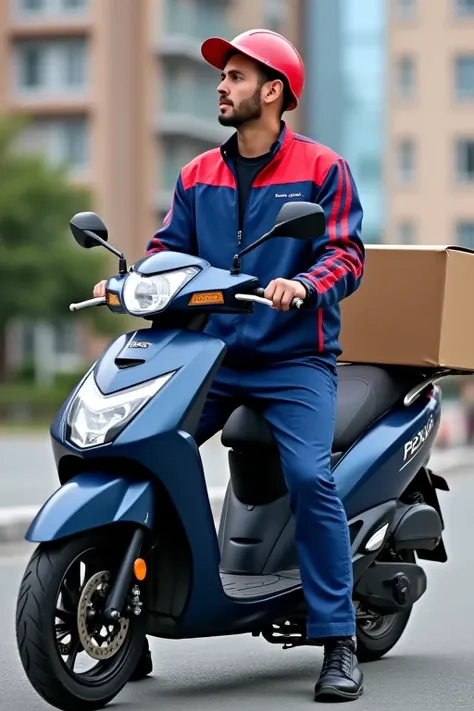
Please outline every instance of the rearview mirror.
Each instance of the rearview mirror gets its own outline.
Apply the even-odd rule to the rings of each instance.
[[[273,237],[283,237],[299,239],[311,239],[322,236],[326,229],[326,221],[324,212],[320,205],[310,202],[300,201],[298,202],[289,202],[284,204],[279,211],[271,230],[256,241],[248,246],[238,253],[234,255],[231,270],[231,274],[241,274],[241,258],[245,255]]]
[[[297,239],[311,239],[322,236],[326,229],[326,221],[324,212],[320,205],[309,202],[287,202],[281,208],[277,216],[273,227],[269,234],[272,237],[289,237]]]
[[[76,214],[70,221],[70,229],[77,243],[82,247],[87,249],[102,245],[108,241],[108,234],[107,229],[99,216],[93,212],[82,212]]]
[[[123,274],[127,273],[127,266],[124,254],[108,243],[108,232],[106,226],[98,215],[93,212],[82,212],[76,214],[70,221],[70,229],[77,243],[82,247],[88,249],[99,246],[103,246],[119,258],[119,273]]]

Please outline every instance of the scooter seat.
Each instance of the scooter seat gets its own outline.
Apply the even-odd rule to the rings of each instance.
[[[349,364],[338,366],[338,389],[335,431],[333,443],[333,452],[341,453],[347,451],[374,422],[400,402],[407,392],[423,379],[423,373],[412,368],[387,368],[378,366]],[[271,430],[262,413],[258,411],[257,405],[243,405],[236,409],[229,418],[222,431],[221,440],[224,446],[240,451],[265,447],[272,448],[276,446]]]

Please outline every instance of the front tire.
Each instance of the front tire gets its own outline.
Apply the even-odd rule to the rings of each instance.
[[[123,556],[127,540],[103,531],[89,533],[57,542],[39,545],[27,566],[19,591],[16,615],[16,627],[17,643],[22,664],[30,683],[42,698],[54,707],[67,711],[92,711],[104,707],[118,694],[128,681],[140,659],[145,637],[145,615],[122,617],[119,630],[94,623]],[[84,671],[75,669],[78,657],[87,662],[94,662],[93,669]]]

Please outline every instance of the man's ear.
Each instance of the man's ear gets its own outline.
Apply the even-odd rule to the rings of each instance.
[[[265,86],[263,94],[263,101],[268,104],[271,104],[278,100],[283,94],[284,88],[282,80],[273,80],[275,81],[268,82],[263,86]]]

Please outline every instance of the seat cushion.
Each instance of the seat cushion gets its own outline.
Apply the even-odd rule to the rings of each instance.
[[[333,452],[344,452],[378,419],[400,401],[409,390],[422,380],[423,374],[413,369],[403,368],[386,368],[368,365],[346,365],[338,367],[338,389],[335,434],[333,444]],[[235,410],[223,428],[221,440],[224,446],[239,450],[261,447],[275,447],[275,440],[264,416],[250,406],[244,405]]]

